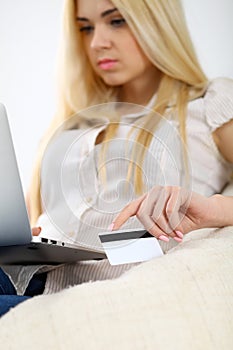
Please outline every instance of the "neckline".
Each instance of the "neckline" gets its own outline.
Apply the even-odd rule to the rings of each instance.
[[[122,115],[122,118],[127,119],[129,118],[132,119],[140,117],[146,114],[150,111],[152,110],[156,100],[157,96],[156,92],[151,98],[149,102],[148,102],[146,106],[145,106],[134,104],[131,105],[139,106],[139,108],[141,108],[141,112],[129,113]]]

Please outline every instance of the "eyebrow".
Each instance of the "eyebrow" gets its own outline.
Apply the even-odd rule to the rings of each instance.
[[[102,13],[101,14],[101,18],[103,18],[119,10],[117,8],[113,8],[108,10],[107,10]],[[76,18],[79,22],[80,21],[88,22],[89,20],[87,18],[83,17],[78,17]]]
[[[109,15],[109,14],[113,14],[111,13],[115,12],[119,10],[117,8],[113,8],[105,11],[101,14],[101,18],[103,18]]]

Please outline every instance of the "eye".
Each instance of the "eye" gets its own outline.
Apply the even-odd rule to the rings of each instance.
[[[115,28],[120,27],[126,24],[126,22],[124,18],[120,18],[118,19],[112,19],[110,22],[111,26],[115,27],[117,27]]]
[[[92,26],[84,26],[79,29],[80,31],[80,32],[86,33],[84,34],[90,34],[94,29],[94,27]]]

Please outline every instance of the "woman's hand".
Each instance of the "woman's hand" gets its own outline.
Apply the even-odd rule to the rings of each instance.
[[[176,240],[176,241],[181,242],[184,234],[196,229],[207,227],[214,227],[218,226],[219,221],[218,219],[220,207],[218,201],[219,194],[208,198],[201,195],[176,186],[155,186],[147,193],[127,205],[116,217],[112,225],[112,230],[117,230],[131,217],[136,215],[147,231],[157,238],[168,242],[170,236]]]
[[[30,230],[32,231],[32,235],[34,236],[38,236],[39,235],[41,231],[41,227],[34,227]]]

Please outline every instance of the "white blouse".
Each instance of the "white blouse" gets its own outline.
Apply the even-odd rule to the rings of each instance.
[[[43,207],[43,212],[38,220],[37,225],[42,227],[41,236],[69,242],[98,251],[103,251],[99,238],[98,233],[106,231],[117,213],[130,201],[137,197],[134,191],[133,179],[127,180],[127,173],[132,154],[132,150],[135,145],[135,132],[127,136],[132,127],[143,122],[146,113],[154,104],[155,96],[146,108],[142,108],[139,112],[127,113],[120,118],[120,124],[116,134],[107,147],[106,153],[102,161],[101,154],[102,144],[95,145],[97,136],[107,127],[108,122],[106,117],[93,124],[91,128],[62,129],[50,143],[43,159],[41,173],[41,191]],[[212,132],[233,118],[233,80],[220,78],[211,82],[204,96],[188,103],[186,127],[187,133],[187,148],[189,172],[190,176],[187,183],[183,163],[183,148],[178,129],[179,124],[174,115],[170,114],[168,119],[163,118],[156,129],[142,164],[138,164],[143,172],[144,192],[156,185],[175,185],[182,186],[207,196],[220,192],[229,181],[233,170],[233,166],[222,158],[213,140]],[[44,293],[52,293],[73,285],[89,281],[110,278],[115,278],[134,265],[133,264],[110,266],[107,260],[82,262],[55,267],[49,272]],[[41,270],[42,266],[4,267],[17,289],[18,294],[23,294],[33,274],[37,271]],[[139,228],[142,224],[135,218],[130,218],[123,228]],[[177,244],[171,239],[169,243],[159,242],[165,252]],[[106,182],[101,178],[100,173],[103,168],[106,173]],[[140,144],[135,152],[141,152]],[[133,158],[134,164],[137,160]]]

